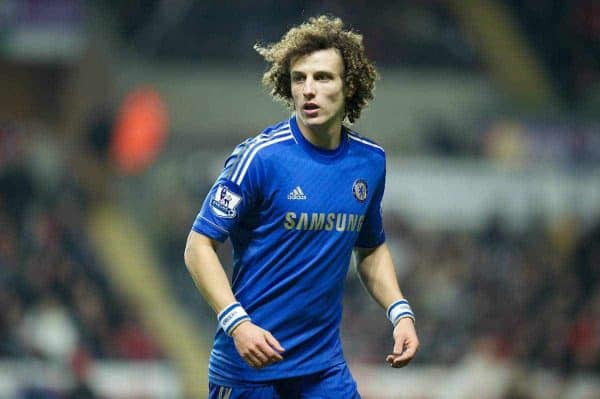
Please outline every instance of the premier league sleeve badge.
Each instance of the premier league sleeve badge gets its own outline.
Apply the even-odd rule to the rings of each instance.
[[[220,184],[217,188],[210,202],[210,207],[213,213],[218,217],[230,219],[236,217],[237,213],[237,209],[241,201],[242,197],[224,184]]]

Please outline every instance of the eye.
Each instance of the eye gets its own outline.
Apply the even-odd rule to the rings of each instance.
[[[291,78],[292,82],[296,83],[303,82],[305,79],[306,78],[302,75],[298,74],[293,74]]]
[[[320,81],[328,81],[333,79],[333,76],[329,74],[325,73],[320,73],[315,75],[315,80]]]

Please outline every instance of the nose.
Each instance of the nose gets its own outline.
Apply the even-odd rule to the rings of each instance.
[[[305,98],[310,98],[314,97],[315,93],[314,81],[312,79],[308,78],[307,78],[304,83],[303,90],[303,94]]]

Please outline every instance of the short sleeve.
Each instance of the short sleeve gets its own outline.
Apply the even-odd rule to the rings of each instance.
[[[258,189],[259,161],[255,160],[246,162],[244,156],[246,143],[241,143],[226,161],[224,168],[207,195],[199,212],[192,226],[192,230],[219,241],[224,242],[235,227],[255,204],[259,194]]]
[[[356,242],[355,246],[365,248],[373,248],[385,242],[385,233],[383,223],[381,204],[385,187],[385,168],[383,175],[376,189],[372,200],[367,211],[363,225]]]

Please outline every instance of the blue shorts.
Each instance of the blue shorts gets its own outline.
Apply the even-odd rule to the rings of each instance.
[[[333,398],[348,399],[360,399],[356,384],[346,364],[346,362],[314,374],[272,381],[263,385],[235,387],[222,386],[211,383],[209,385],[209,399],[329,399]]]

